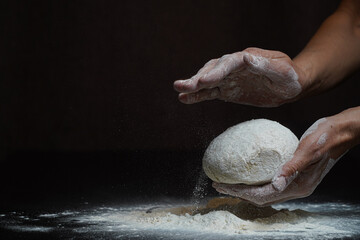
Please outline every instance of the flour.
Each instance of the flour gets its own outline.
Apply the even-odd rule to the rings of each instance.
[[[311,134],[316,130],[317,130],[320,124],[326,122],[327,120],[326,118],[322,118],[318,120],[315,123],[309,127],[302,136],[300,140],[301,141]]]
[[[274,121],[263,119],[258,119],[241,123],[230,128],[216,138],[211,142],[204,155],[203,162],[203,168],[208,177],[214,181],[220,183],[235,184],[242,183],[251,185],[262,184],[271,181],[277,172],[280,166],[291,159],[298,144],[298,139],[289,129]]]
[[[211,200],[208,204],[197,212],[192,214],[192,207],[182,207],[158,210],[149,214],[143,213],[138,213],[136,221],[144,227],[149,228],[168,230],[181,230],[233,234],[255,234],[258,232],[285,231],[289,229],[292,231],[308,229],[315,229],[319,227],[315,219],[316,215],[302,210],[295,210],[291,211],[286,209],[278,210],[271,207],[260,208],[234,198],[216,198]],[[331,229],[321,225],[322,229],[318,231],[326,231]]]
[[[246,61],[251,63],[252,67],[248,70],[254,74],[265,75],[267,77],[277,84],[266,84],[269,88],[274,90],[279,93],[286,99],[290,99],[298,95],[302,90],[302,88],[298,80],[299,79],[298,75],[292,66],[287,62],[283,60],[278,61],[277,59],[269,59],[264,57],[246,53],[244,55],[244,60],[247,59]]]
[[[253,73],[258,73],[260,69],[261,72],[269,70],[268,69],[268,67],[270,63],[268,59],[264,57],[260,56],[253,55],[251,54],[247,54],[247,56],[252,56],[249,58],[250,62],[257,68],[252,68],[249,70],[255,72]],[[258,69],[258,71],[255,70]]]
[[[327,133],[323,133],[319,138],[317,142],[317,145],[321,146],[325,144],[327,139]]]
[[[6,232],[15,236],[30,236],[34,234],[48,238],[55,235],[60,239],[69,239],[69,233],[77,239],[129,239],[146,240],[150,239],[185,240],[205,239],[210,240],[240,240],[275,239],[279,240],[292,239],[300,240],[305,239],[321,240],[328,239],[360,239],[360,204],[348,203],[337,200],[329,202],[294,201],[278,204],[273,207],[260,208],[249,205],[235,198],[215,198],[210,200],[205,204],[200,204],[198,210],[193,212],[194,207],[191,201],[167,198],[145,203],[131,203],[124,205],[110,205],[104,204],[100,206],[76,208],[77,212],[70,209],[58,212],[35,212],[31,209],[27,212],[22,211],[0,212],[0,232]],[[57,217],[51,217],[47,214],[57,215]]]
[[[201,202],[205,197],[207,194],[206,190],[204,189],[207,187],[208,181],[207,183],[208,178],[207,177],[203,171],[201,171],[197,180],[193,193],[192,203],[197,211],[200,206]]]

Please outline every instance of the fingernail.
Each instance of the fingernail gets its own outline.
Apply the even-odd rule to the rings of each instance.
[[[284,176],[282,176],[278,177],[280,176],[277,177],[273,180],[272,185],[274,188],[276,190],[280,192],[284,191],[285,190],[287,186],[287,182]]]
[[[297,171],[289,177],[282,176],[278,176],[273,179],[272,184],[272,185],[276,190],[281,192],[285,190],[292,181],[297,177],[298,173],[298,171]]]

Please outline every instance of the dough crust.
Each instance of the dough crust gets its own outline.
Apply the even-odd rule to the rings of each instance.
[[[240,184],[257,185],[270,182],[282,165],[291,159],[298,145],[299,141],[297,137],[287,128],[277,122],[265,119],[257,119],[244,122],[229,128],[213,140],[208,147],[203,158],[203,168],[207,176],[215,182],[231,184]]]

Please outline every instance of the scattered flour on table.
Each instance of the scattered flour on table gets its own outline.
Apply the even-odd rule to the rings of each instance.
[[[165,209],[159,209],[146,213],[141,211],[134,213],[129,221],[136,221],[142,228],[146,228],[162,230],[178,230],[228,234],[252,234],[277,231],[297,231],[314,230],[326,233],[331,232],[337,232],[337,230],[330,226],[318,225],[317,216],[308,212],[300,210],[295,210],[291,211],[286,209],[281,210],[277,210],[271,207],[260,208],[234,198],[216,198],[209,201],[207,205],[194,211],[194,207],[181,207]]]

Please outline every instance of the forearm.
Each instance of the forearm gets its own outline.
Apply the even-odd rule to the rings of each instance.
[[[356,145],[360,144],[360,106],[348,109],[338,114],[331,117],[336,125],[337,125],[337,134],[336,134],[340,141],[339,142],[343,142],[344,144],[348,146],[348,150]]]
[[[356,70],[360,65],[360,1],[353,0],[343,1],[336,12],[327,19],[325,21],[301,53],[294,59],[294,63],[302,70],[305,76],[304,83],[302,81],[303,95],[310,95],[318,93],[328,89],[334,86]]]

